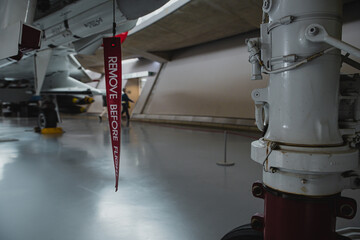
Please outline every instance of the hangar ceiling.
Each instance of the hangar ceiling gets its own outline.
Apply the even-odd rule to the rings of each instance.
[[[255,0],[196,0],[190,2],[178,10],[141,31],[131,35],[124,45],[124,48],[132,48],[144,50],[151,52],[158,52],[169,51],[215,40],[226,37],[235,35],[257,29],[261,21],[261,1]]]
[[[248,32],[258,30],[261,22],[262,13],[261,9],[262,5],[262,0],[192,0],[187,3],[175,11],[147,27],[129,35],[123,45],[123,58],[142,57],[161,62],[165,62],[170,60],[174,52],[180,49],[229,37]],[[77,58],[85,68],[98,72],[103,72],[103,49],[99,48],[94,55],[77,55]],[[360,2],[355,0],[344,0],[345,7],[353,2]]]
[[[151,25],[129,36],[123,44],[123,58],[140,57],[149,58],[153,60],[162,61],[170,60],[173,51],[186,47],[208,42],[250,31],[257,29],[261,20],[261,11],[262,1],[256,0],[192,0],[182,7]],[[101,47],[93,56],[78,55],[77,58],[84,67],[94,71],[103,72],[103,51]]]

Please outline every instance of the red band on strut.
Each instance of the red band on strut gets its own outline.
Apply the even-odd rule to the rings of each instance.
[[[106,94],[108,114],[109,124],[111,136],[112,149],[114,161],[115,173],[115,191],[119,190],[118,189],[119,174],[120,152],[121,128],[121,100],[122,82],[121,59],[121,47],[120,38],[103,38],[104,54],[105,77],[106,83]]]

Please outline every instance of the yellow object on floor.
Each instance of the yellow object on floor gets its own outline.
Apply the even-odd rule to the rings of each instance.
[[[41,129],[41,134],[59,134],[63,133],[63,132],[62,128],[58,127],[54,128],[45,128]]]

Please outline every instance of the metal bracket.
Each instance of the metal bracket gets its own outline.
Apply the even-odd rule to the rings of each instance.
[[[267,103],[268,95],[268,91],[267,87],[262,89],[256,89],[252,91],[252,97],[255,102],[255,114],[256,124],[259,130],[263,132],[265,130],[265,126],[268,125],[269,119],[269,107]],[[263,109],[264,111],[265,118],[263,121]]]
[[[263,4],[262,8],[263,12],[267,13],[271,10],[272,6],[272,0],[264,0],[263,3]]]
[[[279,19],[280,20],[275,21],[271,24],[268,26],[267,33],[268,33],[275,28],[282,25],[287,25],[291,23],[295,20],[295,17],[290,15],[291,16],[286,16]]]
[[[55,95],[52,100],[53,100],[53,102],[55,106],[55,110],[57,115],[58,121],[60,123],[62,123],[62,118],[61,120],[60,112],[57,100],[57,96]]]
[[[312,24],[307,27],[305,31],[305,35],[308,40],[312,42],[323,42],[328,44],[334,47],[349,53],[359,58],[360,58],[360,49],[353,46],[347,43],[337,39],[329,35],[325,28],[321,25],[317,24]]]
[[[39,96],[44,82],[46,73],[52,54],[53,50],[51,49],[44,49],[46,50],[38,51],[34,56],[34,68],[35,90],[35,95]]]
[[[249,61],[252,65],[252,75],[251,80],[261,80],[262,78],[261,71],[261,67],[259,61],[261,53],[259,44],[260,44],[259,38],[252,38],[246,40],[246,43],[248,47],[248,52],[250,53],[249,60]]]

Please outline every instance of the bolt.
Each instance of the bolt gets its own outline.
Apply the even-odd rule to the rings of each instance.
[[[263,227],[263,222],[262,222],[258,219],[257,218],[253,218],[251,221],[251,225],[253,229],[262,229]]]
[[[349,217],[353,216],[354,212],[354,211],[353,207],[347,204],[345,204],[340,207],[340,211],[341,215],[348,217]]]
[[[317,27],[311,27],[308,32],[309,32],[310,35],[314,36],[318,34],[319,30]]]
[[[268,9],[270,5],[268,0],[264,0],[263,5],[263,9]]]
[[[307,179],[301,179],[301,183],[304,184],[308,183],[307,182]]]
[[[263,191],[262,187],[258,185],[254,185],[252,189],[252,191],[253,195],[257,197],[261,197],[263,193]]]

